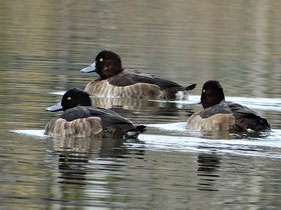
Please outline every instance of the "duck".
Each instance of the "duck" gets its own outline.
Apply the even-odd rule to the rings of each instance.
[[[68,137],[72,136],[79,137],[112,138],[121,138],[125,139],[132,138],[137,138],[138,135],[146,130],[146,126],[142,125],[136,126],[129,120],[123,117],[117,113],[111,110],[92,106],[90,96],[87,92],[82,90],[78,88],[72,88],[65,92],[62,98],[60,103],[47,108],[46,111],[54,112],[59,111],[64,111],[57,117],[49,121],[45,127],[45,135],[48,135],[52,137]]]
[[[270,131],[271,127],[267,120],[254,111],[245,106],[229,101],[225,101],[225,97],[223,89],[219,81],[215,80],[210,80],[205,82],[202,88],[201,97],[201,103],[204,109],[195,113],[187,120],[187,124],[186,126],[188,130],[211,131],[231,131],[235,132],[254,131],[258,132],[265,131]]]
[[[119,55],[111,51],[103,50],[96,57],[94,63],[80,71],[84,73],[96,72],[100,77],[99,79],[89,82],[86,86],[84,90],[90,94],[100,97],[122,97],[129,98],[152,99],[188,99],[188,92],[196,87],[196,84],[194,84],[184,87],[172,81],[167,80],[156,77],[148,74],[140,73],[136,71],[129,71],[123,68],[121,59]]]

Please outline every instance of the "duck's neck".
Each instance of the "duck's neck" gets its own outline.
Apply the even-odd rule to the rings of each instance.
[[[203,108],[205,109],[215,105],[224,103],[225,102],[225,98],[223,98],[223,99],[219,101],[220,100],[216,100],[216,98],[209,98],[204,100],[203,99],[202,104]]]
[[[100,75],[100,76],[102,80],[107,79],[116,75],[124,71],[124,70],[121,66],[121,68],[118,66],[108,66],[110,67],[105,67],[101,74]]]

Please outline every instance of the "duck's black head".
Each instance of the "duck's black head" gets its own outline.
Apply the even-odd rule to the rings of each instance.
[[[78,88],[73,88],[69,90],[63,95],[61,102],[53,106],[47,108],[46,111],[52,111],[50,112],[61,111],[65,111],[65,110],[73,108],[77,106],[91,106],[91,102],[89,94],[85,91],[82,90]]]
[[[203,86],[201,96],[201,102],[204,109],[220,103],[225,100],[223,89],[219,82],[215,80],[210,80],[206,82],[205,83]]]
[[[80,71],[86,73],[92,72],[96,72],[100,75],[101,79],[106,79],[111,77],[123,71],[121,59],[119,55],[111,51],[103,50],[96,56],[95,62],[88,67],[85,68]]]

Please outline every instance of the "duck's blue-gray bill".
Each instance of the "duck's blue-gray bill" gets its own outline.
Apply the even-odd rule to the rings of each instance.
[[[51,112],[62,111],[63,109],[63,108],[61,104],[62,103],[57,103],[59,104],[56,104],[45,109],[47,111]]]
[[[87,67],[82,69],[81,71],[80,69],[81,72],[86,73],[95,72],[96,70],[96,62],[94,62],[94,63]]]

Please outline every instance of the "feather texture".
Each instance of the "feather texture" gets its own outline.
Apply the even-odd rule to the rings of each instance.
[[[230,102],[225,102],[225,98],[224,94],[223,89],[218,81],[213,80],[209,80],[203,85],[201,97],[201,102],[203,106],[203,110],[192,115],[187,121],[187,128],[191,130],[209,131],[214,130],[242,131],[252,130],[255,131],[266,131],[271,129],[269,124],[266,119],[261,117],[254,111],[245,106],[236,103]]]

